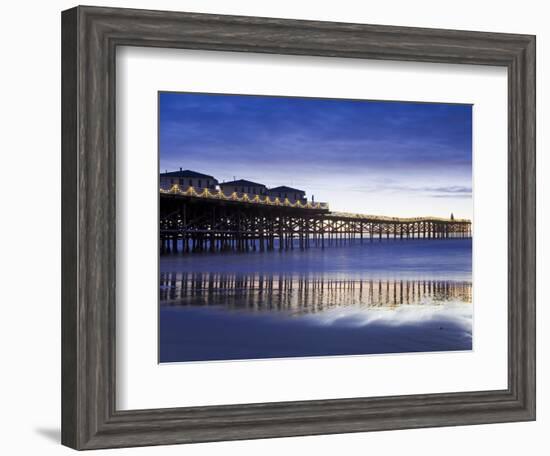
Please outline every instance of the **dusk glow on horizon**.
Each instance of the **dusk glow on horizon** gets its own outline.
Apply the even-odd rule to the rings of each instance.
[[[274,187],[284,185],[304,190],[308,199],[328,203],[332,211],[407,217],[426,216],[472,218],[472,105],[332,99],[177,93],[159,93],[159,139],[160,171],[174,171],[183,168],[214,176],[219,182],[244,179]]]

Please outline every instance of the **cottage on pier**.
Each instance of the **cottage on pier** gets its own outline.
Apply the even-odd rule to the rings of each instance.
[[[186,191],[189,187],[193,187],[198,192],[205,190],[203,189],[215,190],[219,182],[212,176],[189,170],[183,170],[181,167],[179,171],[160,173],[160,187],[165,190],[171,189],[173,185],[177,184],[182,191]]]
[[[267,194],[273,199],[278,198],[282,201],[288,199],[290,203],[294,203],[298,201],[301,203],[305,204],[307,201],[305,194],[305,191],[286,186],[281,186],[273,188],[267,190]]]
[[[223,182],[218,185],[225,195],[230,195],[236,193],[240,198],[246,193],[249,197],[253,197],[257,195],[261,195],[262,196],[266,194],[267,188],[264,184],[254,182],[242,179],[234,180],[235,181]]]

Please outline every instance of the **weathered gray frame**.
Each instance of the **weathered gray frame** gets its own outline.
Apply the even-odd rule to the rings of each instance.
[[[77,449],[85,449],[243,439],[534,420],[535,416],[535,36],[397,27],[91,7],[79,7],[62,12],[62,407],[62,443]],[[504,390],[403,396],[122,411],[115,408],[115,48],[122,45],[341,57],[505,66],[508,70],[509,100],[509,188],[508,192],[509,256],[509,329],[508,388]]]

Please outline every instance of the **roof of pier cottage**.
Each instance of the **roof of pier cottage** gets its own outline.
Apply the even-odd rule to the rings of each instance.
[[[243,179],[239,179],[239,180],[230,181],[228,182],[224,182],[220,183],[220,186],[235,186],[258,187],[267,188],[264,184],[258,183],[251,181]]]
[[[161,172],[161,176],[172,177],[183,177],[192,178],[211,179],[217,181],[213,176],[205,174],[190,170],[183,170],[181,167],[179,171],[166,172],[162,173]]]
[[[303,190],[302,190],[286,186],[281,186],[277,187],[268,189],[268,192],[280,192],[293,193],[291,192],[298,193],[307,193]]]

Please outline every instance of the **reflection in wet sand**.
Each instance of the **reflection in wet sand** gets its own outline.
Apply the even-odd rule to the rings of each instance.
[[[468,304],[472,303],[472,284],[467,281],[437,280],[355,280],[330,279],[305,275],[243,274],[211,273],[160,273],[160,300],[163,305],[176,306],[221,306],[227,309],[255,311],[283,311],[296,315],[319,312],[343,307],[356,309],[379,308],[395,308],[408,305],[428,305],[433,306],[444,305],[450,302]]]

